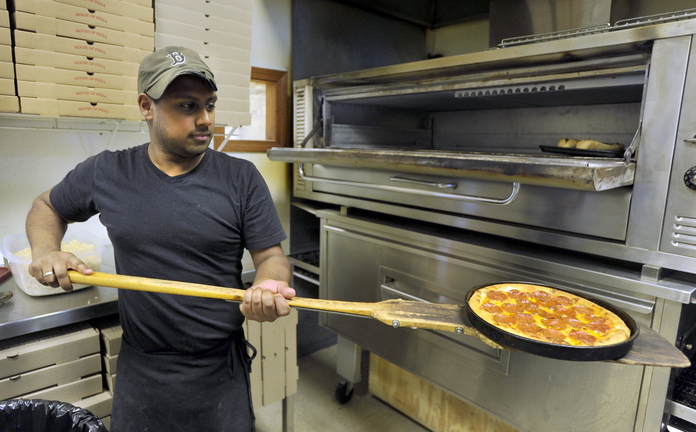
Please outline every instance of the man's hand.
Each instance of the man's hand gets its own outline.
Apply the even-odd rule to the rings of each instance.
[[[67,272],[69,270],[76,270],[86,275],[91,275],[94,271],[73,254],[67,252],[55,251],[40,256],[34,259],[29,266],[28,271],[30,275],[37,279],[39,283],[50,286],[55,288],[60,286],[63,290],[69,292],[73,290],[72,283]]]
[[[294,289],[289,287],[287,283],[282,281],[266,279],[246,290],[243,301],[240,306],[241,313],[248,319],[263,322],[272,322],[281,317],[287,315],[292,311],[286,300],[295,296],[296,294]]]

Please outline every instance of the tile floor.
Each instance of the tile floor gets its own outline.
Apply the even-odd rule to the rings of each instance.
[[[334,345],[305,356],[299,359],[299,376],[298,391],[294,398],[294,432],[425,432],[429,430],[369,394],[367,390],[367,376],[355,388],[352,400],[343,405],[338,404],[333,395],[340,378],[336,373],[336,346]],[[256,411],[257,421],[257,432],[282,432],[282,402],[277,402]]]

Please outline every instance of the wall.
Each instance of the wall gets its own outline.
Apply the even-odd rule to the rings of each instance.
[[[429,55],[436,55],[449,56],[487,50],[489,47],[489,22],[488,18],[480,18],[461,23],[443,27],[433,30],[428,30],[426,36],[427,49]]]
[[[332,1],[322,0],[292,0],[292,59],[294,80],[316,76],[397,64],[425,59],[425,30],[420,26],[395,18]]]
[[[85,132],[49,131],[25,129],[12,129],[13,122],[6,118],[0,118],[0,239],[7,235],[24,231],[24,220],[34,198],[42,192],[50,188],[80,161],[107,148],[111,150],[123,149],[147,142],[149,138],[148,133],[135,131],[118,132],[113,138],[110,132]],[[288,71],[290,64],[290,0],[254,0],[251,62],[253,66]],[[289,189],[286,163],[270,162],[264,153],[240,153],[233,156],[249,159],[256,164],[269,185],[284,226],[289,234]],[[107,234],[95,216],[82,226],[105,240]],[[249,269],[250,261],[245,258],[245,269]],[[114,126],[107,125],[107,130]]]

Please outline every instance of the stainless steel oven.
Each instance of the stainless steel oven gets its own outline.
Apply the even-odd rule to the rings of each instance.
[[[480,283],[513,279],[552,283],[568,290],[593,294],[612,302],[686,351],[696,314],[691,313],[696,289],[696,22],[693,12],[624,22],[591,30],[509,40],[488,51],[301,80],[295,83],[295,147],[270,149],[270,159],[294,163],[294,198],[334,206],[339,210],[318,212],[321,219],[320,262],[321,296],[332,299],[374,301],[393,296],[460,303],[468,289]],[[425,331],[394,330],[355,318],[331,315],[324,323],[343,337],[418,374],[522,430],[538,432],[568,430],[590,418],[594,424],[578,430],[654,431],[671,427],[691,409],[671,399],[681,371],[666,368],[554,361],[522,354],[492,350],[469,339]],[[624,151],[616,154],[571,154],[555,146],[563,137],[624,144]],[[523,390],[534,396],[521,401],[511,396]]]

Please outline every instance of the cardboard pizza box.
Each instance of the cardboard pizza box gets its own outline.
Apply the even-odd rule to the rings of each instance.
[[[124,1],[132,3],[138,5],[146,7],[151,8],[154,2],[154,0],[122,0]]]
[[[149,36],[144,36],[139,34],[110,29],[100,26],[96,26],[37,15],[18,11],[13,14],[13,21],[16,29],[21,30],[26,30],[48,35],[61,36],[81,40],[125,47],[130,47],[150,51],[154,50],[154,38]]]
[[[15,47],[29,48],[53,52],[76,55],[98,59],[116,60],[131,63],[139,64],[143,58],[152,52],[151,51],[87,41],[30,32],[28,31],[14,30]],[[137,77],[137,68],[135,74],[128,74],[128,75]]]
[[[105,380],[107,390],[113,394],[115,390],[115,388],[116,374],[104,374],[104,382]]]
[[[87,410],[99,418],[110,416],[112,410],[113,400],[113,395],[107,391],[102,392],[76,402],[74,405]]]
[[[132,0],[128,1],[116,0],[54,0],[62,3],[89,9],[107,12],[113,14],[136,19],[148,22],[154,22],[154,11],[150,2],[150,6],[143,5],[140,0]]]
[[[247,113],[234,112],[230,111],[224,111],[216,109],[216,113],[215,122],[217,126],[232,126],[237,127],[251,124],[251,114],[247,112]]]
[[[245,13],[249,14],[247,22],[251,23],[251,12],[244,12],[237,8],[220,5],[220,8],[225,10],[212,13],[206,13],[199,8],[193,7],[187,2],[185,7],[180,4],[174,5],[164,2],[158,2],[155,12],[158,31],[163,22],[173,22],[184,23],[190,26],[195,26],[207,29],[230,33],[238,29],[240,17],[240,13]],[[247,34],[251,34],[250,29],[243,31]]]
[[[97,330],[85,322],[73,325],[66,326],[20,336],[0,341],[0,379],[20,374],[29,371],[49,366],[69,362],[99,352],[99,336]]]
[[[200,24],[167,20],[158,17],[156,23],[158,33],[177,35],[185,35],[186,38],[207,43],[212,43],[227,47],[232,47],[250,51],[251,47],[251,31],[249,30],[246,35],[234,31],[230,31],[230,28],[224,31],[211,28],[207,28]],[[231,27],[233,30],[237,27]]]
[[[5,61],[0,61],[0,78],[7,78],[14,79],[15,77],[15,70],[14,63]]]
[[[86,86],[79,86],[49,83],[24,81],[17,79],[17,95],[21,97],[39,98],[100,103],[104,103],[137,106],[136,92],[128,92],[121,90],[98,88]],[[2,80],[0,80],[0,91],[2,91]]]
[[[58,100],[39,98],[20,97],[20,108],[22,113],[29,114],[35,114],[52,117],[81,117],[94,118],[117,119],[131,121],[143,121],[142,116],[137,105],[123,105],[104,103],[96,103],[76,101]]]
[[[250,111],[250,104],[248,98],[245,100],[226,98],[219,97],[215,104],[217,115],[217,110],[224,111],[240,112],[244,113]]]
[[[158,8],[162,5],[166,5],[193,10],[197,12],[213,16],[225,17],[238,16],[250,19],[253,9],[253,4],[251,0],[239,0],[231,4],[229,2],[221,1],[197,0],[157,0],[157,7],[154,12],[158,14]]]
[[[61,68],[80,71],[137,77],[139,64],[114,60],[94,58],[84,56],[52,52],[44,50],[15,47],[15,59],[17,64],[33,65],[37,66]]]
[[[116,375],[116,370],[118,358],[118,355],[112,355],[103,354],[102,357],[103,368],[106,373],[112,375]]]
[[[155,35],[155,47],[162,47],[170,45],[180,46],[184,46],[197,51],[200,56],[205,57],[212,57],[241,59],[250,58],[250,50],[231,46],[223,45],[202,40],[191,39],[181,34],[175,34],[160,32],[159,28]]]
[[[11,62],[13,61],[12,52],[12,48],[10,45],[6,45],[2,44],[4,45],[0,45],[0,61],[5,62]]]
[[[20,109],[19,104],[19,98],[16,96],[0,95],[0,112],[7,113],[18,113]]]
[[[15,10],[21,12],[25,12],[42,16],[100,27],[132,33],[150,37],[154,37],[154,23],[104,12],[57,2],[52,0],[14,0]]]
[[[0,45],[12,45],[11,30],[8,28],[4,27],[0,27]]]
[[[71,85],[109,89],[122,90],[131,93],[132,98],[135,99],[137,91],[137,77],[132,77],[100,73],[88,72],[31,65],[16,64],[16,80]],[[0,69],[0,77],[2,77],[2,72]]]
[[[99,329],[101,341],[101,349],[102,355],[109,356],[117,356],[121,348],[123,331],[117,315],[113,317],[108,317],[95,322],[95,326]]]
[[[100,354],[94,354],[69,362],[55,365],[11,376],[4,379],[0,380],[0,400],[12,399],[30,393],[53,387],[71,383],[80,380],[82,377],[100,373],[101,369]]]
[[[85,398],[101,393],[103,389],[102,379],[100,373],[82,378],[77,381],[28,394],[22,396],[22,399],[33,399],[56,400],[73,404]]]
[[[10,78],[0,78],[0,95],[7,95],[11,96],[16,95],[15,87],[15,83],[14,79]]]

